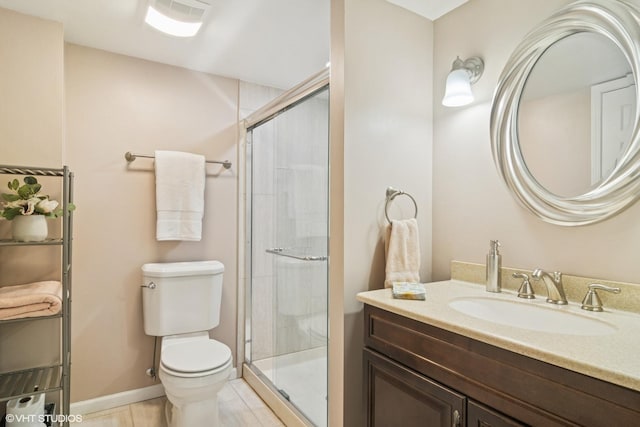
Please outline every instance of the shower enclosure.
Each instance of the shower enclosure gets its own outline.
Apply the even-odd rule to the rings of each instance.
[[[284,94],[246,119],[246,237],[245,260],[246,275],[245,340],[245,361],[248,368],[295,413],[316,426],[327,426],[327,369],[328,220],[329,104],[328,71],[324,71]]]

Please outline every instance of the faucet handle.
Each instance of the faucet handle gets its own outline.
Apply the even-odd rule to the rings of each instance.
[[[535,295],[532,287],[529,280],[529,275],[522,273],[518,272],[512,274],[512,277],[517,278],[522,278],[523,281],[518,291],[518,297],[528,299],[534,299]]]
[[[596,283],[594,283],[589,285],[589,289],[582,302],[581,308],[585,310],[599,312],[603,311],[602,302],[596,291],[601,290],[617,294],[621,293],[621,289],[617,287],[612,287]]]

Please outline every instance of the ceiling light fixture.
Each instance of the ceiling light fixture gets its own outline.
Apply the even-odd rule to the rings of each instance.
[[[150,26],[164,33],[178,37],[191,37],[195,36],[203,25],[205,15],[210,6],[209,1],[205,0],[149,0],[145,21]]]
[[[452,69],[447,78],[445,93],[442,103],[444,106],[453,107],[463,106],[473,102],[474,98],[473,94],[471,90],[471,85],[478,81],[484,70],[484,64],[481,58],[477,57],[471,57],[463,62],[458,56],[452,65]]]

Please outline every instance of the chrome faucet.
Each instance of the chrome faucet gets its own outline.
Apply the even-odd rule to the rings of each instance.
[[[562,281],[562,273],[560,272],[549,273],[538,268],[533,271],[533,277],[536,281],[541,279],[547,288],[548,296],[546,302],[561,305],[567,305],[567,300],[564,291]]]

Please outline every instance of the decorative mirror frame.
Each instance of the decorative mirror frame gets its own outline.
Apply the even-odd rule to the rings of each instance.
[[[490,127],[493,158],[499,173],[508,187],[523,205],[542,220],[556,225],[575,226],[590,224],[609,218],[627,208],[640,197],[640,96],[639,89],[640,67],[640,9],[622,0],[580,0],[562,8],[528,34],[511,55],[500,77],[493,99],[490,121]],[[551,192],[540,184],[527,168],[520,147],[518,131],[518,109],[527,78],[538,60],[551,45],[568,36],[583,32],[591,32],[607,37],[620,49],[630,64],[636,89],[636,113],[630,142],[614,170],[594,188],[583,194],[569,197],[559,196]]]

